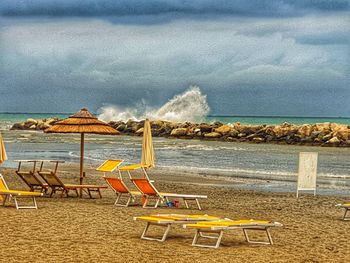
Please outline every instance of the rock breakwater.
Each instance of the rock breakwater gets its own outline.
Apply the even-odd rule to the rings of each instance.
[[[188,122],[180,123],[159,120],[155,121],[151,121],[152,135],[155,137],[164,137],[188,139],[219,140],[217,141],[238,142],[267,143],[289,144],[300,145],[333,146],[350,147],[350,126],[348,125],[327,122],[324,123],[296,125],[285,123],[278,125],[245,125],[238,122],[231,124],[224,124],[219,122],[211,123],[194,123]],[[144,121],[138,121],[130,120],[126,122],[120,121],[111,121],[109,124],[120,132],[121,134],[139,136],[143,135],[143,129]],[[50,118],[39,120],[29,119],[25,122],[13,124],[11,130],[45,130],[59,120],[58,118]]]

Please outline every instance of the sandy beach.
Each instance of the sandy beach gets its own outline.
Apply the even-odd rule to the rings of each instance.
[[[235,183],[202,177],[186,176],[187,180],[174,180],[175,176],[160,174],[155,168],[150,177],[156,181],[156,186],[163,191],[183,193],[206,194],[209,199],[202,202],[203,209],[202,213],[235,219],[263,219],[281,222],[285,227],[271,229],[274,245],[252,245],[245,241],[242,231],[238,230],[225,233],[220,249],[211,249],[191,247],[194,230],[183,229],[179,226],[173,227],[168,238],[164,243],[141,240],[140,236],[144,226],[142,222],[134,222],[132,217],[154,213],[198,213],[197,210],[178,209],[162,207],[156,210],[143,209],[139,206],[124,208],[114,206],[115,195],[110,189],[104,190],[102,199],[43,197],[38,200],[39,210],[17,210],[13,207],[0,207],[1,223],[0,239],[4,240],[0,257],[0,262],[37,262],[41,261],[50,262],[208,262],[346,262],[350,257],[348,235],[350,228],[349,222],[339,220],[343,211],[336,209],[334,205],[345,201],[344,197],[304,195],[297,200],[294,193],[276,193],[241,190],[228,186]],[[26,189],[25,185],[16,176],[13,169],[2,168],[1,171],[11,188]],[[77,183],[77,165],[64,165],[60,177],[67,183]],[[87,172],[86,183],[105,184],[100,174],[90,168]]]

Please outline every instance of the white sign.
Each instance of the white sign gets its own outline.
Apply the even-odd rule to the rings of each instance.
[[[316,194],[316,185],[317,167],[318,153],[314,152],[300,152],[299,157],[299,168],[298,175],[297,192],[297,196],[298,198],[299,191],[313,191],[315,196]]]

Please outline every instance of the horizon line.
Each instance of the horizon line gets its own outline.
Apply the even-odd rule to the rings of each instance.
[[[214,115],[207,115],[207,117],[247,117],[254,118],[252,117],[267,118],[321,118],[340,119],[346,119],[350,118],[350,116],[305,116],[285,115],[231,115],[223,114],[225,115],[217,114],[219,115],[212,114]],[[75,113],[69,112],[55,112],[57,113],[51,112],[0,112],[0,114],[49,114],[56,115],[54,114],[63,115],[68,115],[73,114]],[[93,112],[94,115],[98,114]]]

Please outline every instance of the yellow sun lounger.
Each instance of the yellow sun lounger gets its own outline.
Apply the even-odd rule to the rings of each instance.
[[[145,198],[143,204],[143,208],[157,208],[160,202],[169,201],[169,198],[181,199],[184,201],[186,208],[190,208],[189,207],[188,201],[195,201],[198,209],[201,210],[201,206],[198,199],[205,199],[208,197],[205,195],[181,194],[175,193],[159,192],[157,189],[149,179],[145,169],[145,166],[141,164],[134,164],[126,166],[120,168],[120,171],[126,171],[128,174],[131,180],[137,188],[142,194]],[[145,178],[133,178],[129,172],[137,169],[141,169],[145,174]],[[147,206],[151,198],[155,199],[155,204],[152,206]]]
[[[336,207],[343,208],[345,210],[344,213],[342,220],[346,221],[350,220],[350,216],[347,216],[347,214],[350,209],[350,203],[347,203],[343,204],[337,204]]]
[[[37,209],[37,205],[35,197],[38,197],[43,195],[43,193],[25,191],[11,190],[8,187],[2,175],[0,173],[0,201],[4,202],[3,203],[4,207],[7,200],[8,199],[13,199],[16,207],[16,209],[25,209],[23,208],[30,209]],[[33,204],[28,206],[23,205],[19,205],[18,202],[17,198],[23,198],[32,198]]]
[[[144,216],[134,217],[133,219],[136,221],[142,221],[147,223],[141,235],[141,239],[149,240],[153,240],[163,242],[165,241],[167,237],[171,227],[174,224],[183,224],[203,221],[218,220],[221,218],[207,215],[195,215],[173,214],[155,214],[157,215]],[[161,238],[147,236],[147,231],[149,230],[150,226],[154,226],[165,227],[165,230]]]
[[[192,246],[212,248],[218,248],[221,242],[224,231],[236,229],[242,229],[246,240],[248,243],[263,244],[268,244],[272,245],[273,243],[269,228],[274,227],[279,227],[283,226],[281,223],[262,220],[256,220],[252,219],[248,220],[234,220],[226,219],[222,220],[207,222],[199,222],[192,224],[184,224],[183,228],[192,228],[196,230],[196,232],[192,244]],[[254,231],[264,231],[267,237],[267,241],[263,241],[255,240],[250,239],[248,235],[248,230],[253,232]],[[199,244],[199,239],[212,239],[216,240],[215,245],[205,244]]]
[[[122,178],[120,171],[118,168],[123,161],[124,160],[107,160],[100,166],[95,170],[99,171],[104,172],[104,177],[103,177],[112,190],[116,193],[117,197],[117,198],[114,204],[117,206],[121,206],[125,207],[129,206],[130,202],[134,202],[136,200],[136,196],[141,196],[142,194],[138,191],[131,191],[123,181]],[[110,172],[111,173],[116,170],[118,171],[119,178],[117,177],[109,177],[105,176],[106,172]],[[128,198],[127,199],[125,203],[121,203],[122,200],[124,196]]]

